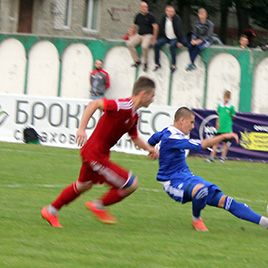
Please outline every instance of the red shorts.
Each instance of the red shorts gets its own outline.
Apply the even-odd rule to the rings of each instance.
[[[128,182],[132,175],[131,172],[128,171],[122,168],[108,159],[103,159],[99,161],[95,160],[92,160],[84,161],[81,167],[79,176],[78,181],[82,183],[90,181],[94,184],[99,184],[106,183],[116,188],[123,188]]]

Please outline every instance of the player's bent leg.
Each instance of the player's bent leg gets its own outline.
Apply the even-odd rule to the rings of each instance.
[[[126,182],[121,188],[111,187],[109,191],[102,196],[100,200],[96,200],[92,202],[86,202],[85,204],[88,209],[96,216],[98,220],[104,223],[108,224],[112,224],[116,223],[116,219],[105,207],[116,203],[120,201],[132,193],[137,189],[138,184],[138,180],[136,176],[133,175],[129,177],[129,178]]]
[[[108,159],[104,159],[99,162],[94,161],[90,164],[93,170],[98,177],[99,175],[99,180],[106,183],[111,186],[108,192],[106,193],[100,198],[92,202],[87,202],[85,205],[101,222],[106,223],[115,223],[116,221],[115,217],[111,215],[105,207],[119,202],[126,197],[136,190],[138,183],[138,179],[128,171],[118,165],[114,163]]]
[[[201,217],[201,210],[205,208],[207,202],[208,192],[208,188],[203,184],[197,184],[193,189],[191,194],[192,196],[192,212],[193,216],[192,225],[196,231],[200,231],[204,232],[208,231],[208,229],[205,225]]]
[[[135,175],[131,175],[125,184],[120,188],[112,187],[101,199],[102,205],[104,206],[108,206],[116,203],[120,201],[131,194],[137,189],[138,185],[138,179]]]
[[[76,187],[76,181],[68,186],[64,189],[62,191],[58,197],[47,207],[44,207],[41,211],[41,216],[53,227],[62,227],[59,222],[58,216],[58,212],[62,207],[63,206],[68,204],[78,197],[79,195],[80,197],[80,193]]]
[[[103,195],[101,199],[91,202],[86,202],[85,204],[88,209],[95,215],[97,219],[103,223],[109,224],[113,224],[116,223],[116,219],[105,207],[119,202],[123,199],[128,196],[136,190],[138,185],[138,181],[137,177],[133,176],[132,175],[123,187],[119,189],[114,187],[111,187],[109,191]]]
[[[89,168],[86,163],[83,163],[81,167],[79,177],[77,181],[71,184],[64,189],[62,191],[59,195],[49,206],[42,209],[41,212],[42,217],[52,226],[55,227],[61,227],[58,217],[58,211],[64,206],[68,204],[73,201],[80,196],[80,194],[89,189],[92,187],[92,183],[89,179]]]
[[[198,184],[193,188],[192,193],[192,213],[195,218],[199,218],[201,213],[201,211],[206,205],[208,193],[208,189],[205,185],[201,184]]]
[[[124,197],[125,197],[133,193],[138,187],[138,177],[134,175],[132,175],[124,186],[122,187],[121,192]]]

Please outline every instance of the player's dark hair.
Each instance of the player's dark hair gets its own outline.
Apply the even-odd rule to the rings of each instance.
[[[246,34],[242,34],[241,33],[240,38],[244,38],[248,39],[248,36]]]
[[[194,113],[194,112],[190,109],[186,107],[180,107],[176,112],[174,116],[174,121],[176,121],[183,117],[183,118],[188,117],[195,114]]]
[[[141,91],[148,91],[155,90],[155,82],[151,79],[145,76],[140,76],[137,81],[134,83],[133,90],[132,94],[134,95],[138,95]]]

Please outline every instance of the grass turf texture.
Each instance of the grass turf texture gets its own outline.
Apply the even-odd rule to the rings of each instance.
[[[54,199],[63,187],[76,180],[80,165],[79,151],[33,145],[0,143],[0,267],[102,267],[139,267],[153,268],[162,267],[236,267],[267,267],[268,259],[268,231],[256,225],[240,220],[223,210],[207,207],[202,215],[209,229],[209,233],[198,233],[191,228],[191,204],[181,205],[173,201],[161,190],[161,186],[154,180],[158,165],[142,156],[113,153],[112,160],[132,170],[139,178],[139,189],[131,196],[122,202],[111,207],[111,211],[118,219],[118,224],[111,226],[100,223],[84,208],[84,202],[95,198],[104,192],[105,187],[96,187],[83,195],[72,204],[62,209],[60,216],[64,229],[52,229],[40,216],[40,209]],[[232,161],[222,164],[217,162],[211,164],[205,163],[203,159],[189,157],[188,162],[193,172],[219,185],[223,191],[250,205],[257,212],[266,214],[268,174],[268,164]]]

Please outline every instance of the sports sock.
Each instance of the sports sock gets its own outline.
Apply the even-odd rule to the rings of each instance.
[[[104,206],[108,206],[118,202],[122,200],[125,196],[122,196],[120,193],[121,189],[111,188],[108,192],[103,195],[100,200],[103,205]]]
[[[259,224],[264,227],[268,228],[268,218],[263,216],[262,215],[259,223]]]
[[[246,204],[237,202],[237,201],[232,198],[228,196],[227,196],[225,200],[224,209],[228,211],[235,216],[241,219],[252,222],[253,223],[260,224],[261,217],[262,216],[256,213],[249,207]]]
[[[80,192],[77,191],[75,183],[72,183],[72,184],[65,188],[60,194],[54,202],[52,202],[51,207],[52,205],[55,209],[60,210],[63,205],[66,205],[71,202],[75,199],[80,195]]]
[[[206,205],[208,193],[208,188],[206,187],[201,187],[196,193],[192,201],[192,213],[194,218],[199,218],[201,213],[201,211]]]
[[[49,213],[56,216],[57,214],[58,216],[58,210],[54,207],[51,205],[49,205],[47,209]]]

